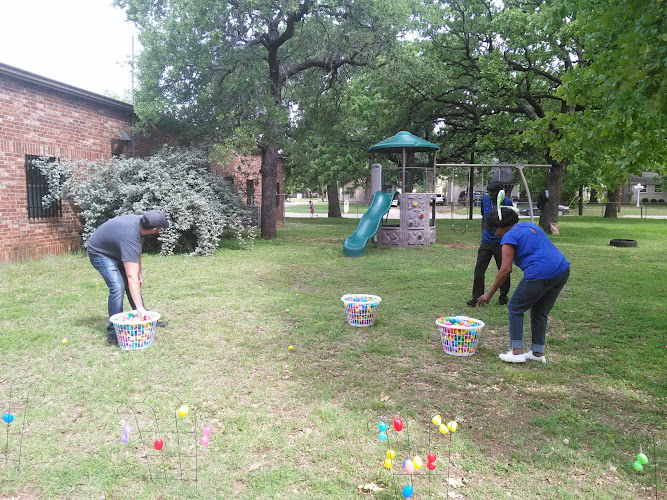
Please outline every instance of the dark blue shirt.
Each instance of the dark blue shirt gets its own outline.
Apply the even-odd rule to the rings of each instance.
[[[510,244],[515,247],[514,263],[524,272],[524,279],[550,279],[560,275],[568,268],[570,264],[550,240],[544,231],[538,226],[529,222],[521,222],[514,225],[502,238],[501,245]]]
[[[486,216],[497,210],[497,205],[496,200],[491,200],[491,197],[487,194],[481,199],[481,211],[483,220],[482,223],[483,225],[482,242],[490,243],[499,245],[501,241],[500,237],[497,236],[488,232],[486,225]],[[512,202],[509,198],[505,197],[501,203],[501,206],[513,206]]]

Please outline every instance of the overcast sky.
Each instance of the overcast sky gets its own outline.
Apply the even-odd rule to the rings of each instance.
[[[124,12],[112,5],[112,0],[0,0],[0,14],[2,18],[0,29],[0,62],[96,93],[118,97],[129,96],[131,85],[131,68],[129,64],[132,48],[132,35],[135,34],[135,56],[140,50],[133,24],[126,22]]]

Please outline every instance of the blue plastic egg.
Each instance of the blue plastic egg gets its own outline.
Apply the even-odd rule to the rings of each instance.
[[[380,432],[384,432],[386,431],[388,427],[386,423],[384,421],[380,421],[378,425],[378,430],[379,428]]]
[[[413,492],[413,488],[411,485],[407,485],[403,488],[402,493],[404,497],[404,498],[408,498],[412,496]]]
[[[13,415],[9,413],[4,413],[2,419],[3,417],[3,421],[8,424],[13,422],[14,418],[14,416]]]

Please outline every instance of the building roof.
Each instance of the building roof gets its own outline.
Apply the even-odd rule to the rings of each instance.
[[[392,153],[398,153],[403,151],[403,149],[410,152],[427,152],[436,151],[441,148],[437,145],[417,137],[406,131],[401,131],[393,136],[378,143],[370,147],[369,151],[375,152]]]
[[[2,63],[0,63],[0,76],[7,76],[62,94],[95,103],[95,104],[107,106],[130,113],[134,113],[134,108],[131,104],[98,94],[54,80]]]

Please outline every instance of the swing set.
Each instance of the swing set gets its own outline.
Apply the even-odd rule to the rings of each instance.
[[[473,204],[474,168],[510,168],[517,169],[511,182],[507,183],[500,181],[501,183],[513,186],[517,184],[516,179],[518,173],[527,194],[529,208],[530,222],[534,223],[533,205],[531,193],[524,172],[524,168],[550,168],[549,164],[510,164],[504,163],[482,164],[471,164],[435,163],[435,167],[452,168],[452,173],[454,168],[469,168],[468,178],[469,184],[468,191],[471,195],[467,197],[468,209],[468,220],[473,219]],[[456,233],[456,229],[454,224],[453,211],[454,202],[450,198],[450,219],[453,232]],[[469,225],[467,222],[461,236],[467,231]]]

